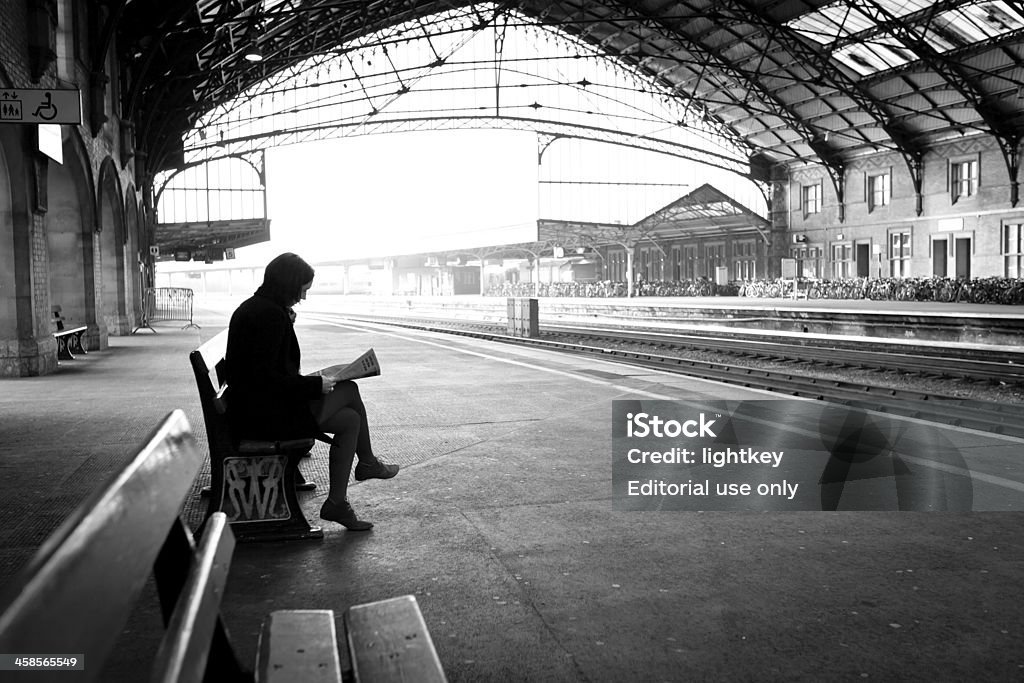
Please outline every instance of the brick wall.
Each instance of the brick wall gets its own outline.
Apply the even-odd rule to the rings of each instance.
[[[27,6],[23,1],[5,1],[0,4],[0,61],[7,76],[11,80],[10,87],[31,87],[27,63],[27,56],[28,50],[26,38]]]
[[[1005,221],[1024,220],[1024,208],[1010,205],[1010,182],[1006,166],[997,142],[989,136],[974,136],[937,147],[925,154],[922,181],[922,214],[916,214],[917,199],[907,164],[899,154],[882,154],[859,160],[849,166],[845,175],[845,220],[840,223],[837,196],[831,179],[820,166],[804,166],[792,170],[785,185],[789,200],[785,215],[789,223],[789,244],[798,236],[806,239],[806,243],[822,245],[826,258],[825,276],[829,275],[830,244],[868,242],[880,246],[883,252],[880,259],[873,254],[871,275],[888,275],[888,242],[890,232],[910,232],[911,238],[910,276],[928,276],[932,274],[932,240],[948,238],[950,243],[956,238],[971,239],[971,275],[975,277],[1003,275],[1003,264],[999,251],[1002,226]],[[953,201],[950,184],[950,160],[978,160],[981,179],[975,195]],[[889,205],[872,207],[869,201],[868,177],[890,171],[891,197]],[[804,215],[803,187],[819,183],[822,189],[822,205],[819,213]]]

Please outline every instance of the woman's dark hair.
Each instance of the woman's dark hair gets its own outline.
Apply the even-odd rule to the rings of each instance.
[[[315,273],[314,269],[300,257],[293,253],[284,253],[273,259],[267,266],[265,270],[264,279],[261,289],[284,305],[292,305],[300,299],[302,287],[313,280]]]

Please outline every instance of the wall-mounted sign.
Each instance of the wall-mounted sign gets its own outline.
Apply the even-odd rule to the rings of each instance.
[[[37,89],[0,89],[0,123],[72,124],[76,125],[81,123],[81,98],[79,90]]]
[[[160,250],[158,245],[151,245],[149,248],[149,252],[151,256],[155,257],[159,257]]]

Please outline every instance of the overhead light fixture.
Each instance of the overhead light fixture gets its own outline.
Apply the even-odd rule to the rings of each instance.
[[[250,40],[247,41],[247,46],[243,56],[245,60],[252,62],[261,62],[264,58],[263,54],[259,46],[255,35],[253,34]]]
[[[259,33],[258,24],[258,19],[255,19],[250,25],[245,35],[245,50],[243,54],[244,59],[251,62],[259,62],[263,60],[264,56],[258,44]]]

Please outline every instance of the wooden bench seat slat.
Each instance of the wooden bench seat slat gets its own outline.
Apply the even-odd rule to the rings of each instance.
[[[256,683],[342,683],[342,670],[337,647],[337,639],[333,610],[289,610],[272,612],[264,622],[257,651]]]
[[[183,412],[177,409],[160,424],[122,470],[81,504],[42,545],[32,560],[6,584],[0,599],[0,652],[11,653],[47,652],[84,654],[89,662],[101,662],[108,656],[133,606],[200,467],[203,458]],[[94,680],[100,673],[100,666],[90,665],[74,677],[81,681]],[[83,615],[89,615],[89,628],[82,629]]]
[[[346,630],[354,680],[380,682],[416,681],[420,683],[442,683],[447,680],[416,600],[412,594],[351,607],[345,614]]]
[[[234,537],[223,513],[215,513],[206,524],[203,537],[195,558],[195,567],[188,577],[167,628],[167,633],[156,656],[152,679],[153,683],[199,683],[203,681],[214,633],[220,614],[220,606],[235,545]]]

